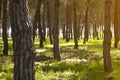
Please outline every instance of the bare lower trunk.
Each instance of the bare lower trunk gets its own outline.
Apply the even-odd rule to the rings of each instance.
[[[69,42],[70,40],[70,19],[69,6],[69,0],[67,2],[66,11],[67,9],[66,14],[66,32],[65,30],[66,34],[66,42]]]
[[[98,37],[98,33],[96,23],[96,21],[93,25],[93,39],[100,39]]]
[[[13,80],[35,80],[34,73],[34,60],[33,60],[35,55],[35,51],[33,43],[32,30],[28,16],[28,12],[27,1],[25,0],[10,0],[10,14],[11,18],[12,34],[13,43],[14,51],[14,76]]]
[[[42,31],[42,28],[39,20],[38,26],[39,32],[40,44],[40,48],[43,48],[44,47],[43,43],[44,41],[44,39]]]
[[[43,6],[44,4],[43,11],[43,24],[42,22],[43,26],[42,24],[43,28],[43,40],[46,41],[46,32],[45,19],[46,10],[46,6],[45,2],[46,4],[45,0],[43,0]]]
[[[35,40],[36,32],[36,31],[38,27],[37,23],[38,24],[39,13],[40,15],[41,2],[43,0],[38,0],[37,3],[35,15],[33,23],[33,40]]]
[[[61,60],[59,46],[59,0],[55,0],[54,7],[54,15],[53,26],[54,24],[53,29],[53,33],[54,45],[53,43],[54,47],[54,58],[57,60]]]
[[[53,27],[49,26],[49,32],[50,40],[50,44],[53,44],[53,39],[52,28]]]
[[[6,55],[8,55],[8,40],[7,27],[7,4],[8,0],[3,0],[3,17],[2,30],[2,36],[4,44],[3,54]]]
[[[110,54],[111,40],[112,34],[110,30],[111,18],[111,0],[106,0],[105,3],[105,23],[104,36],[103,48],[103,52],[104,64],[104,70],[108,72],[112,71],[111,57]]]
[[[89,35],[87,34],[89,34],[88,25],[88,6],[85,14],[85,25],[84,38],[84,43],[83,41],[84,45],[88,40]]]
[[[73,0],[73,4],[74,14],[74,20],[73,24],[74,36],[74,40],[75,46],[74,44],[75,49],[78,49],[78,31],[77,27],[76,14],[76,4],[75,6],[76,1],[74,0]]]
[[[66,33],[65,35],[66,31],[65,28],[65,24],[63,24],[62,31],[63,35],[63,39],[67,38],[66,37]]]
[[[71,26],[70,26],[70,39],[73,39],[73,28],[72,28],[72,24],[71,24]],[[72,23],[72,22],[71,22]]]
[[[38,23],[39,34],[40,42],[40,48],[43,48],[44,47],[43,42],[44,42],[44,38],[42,30],[41,21],[40,16],[41,16],[39,11]]]
[[[1,20],[2,8],[2,0],[0,0],[0,18]]]
[[[119,27],[120,19],[120,10],[119,12],[120,6],[120,1],[119,0],[115,0],[115,4],[114,13],[114,35],[115,39],[114,48],[117,48],[118,46],[118,45],[120,38],[120,34],[119,36],[120,32],[120,25]]]
[[[50,44],[53,44],[52,31],[51,21],[50,20],[51,18],[50,15],[51,17],[50,12],[50,7],[49,9],[50,5],[49,1],[47,1],[47,25],[48,23],[49,32]]]
[[[80,24],[81,19],[80,21],[81,17],[82,16],[78,15],[78,20],[77,18],[78,22],[77,20],[78,24],[77,22],[78,28],[78,41],[80,38],[80,34],[81,36],[80,32],[81,27]]]

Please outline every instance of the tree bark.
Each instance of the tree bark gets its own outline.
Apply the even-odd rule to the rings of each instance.
[[[70,15],[69,8],[69,0],[67,0],[66,11],[66,32],[65,30],[66,34],[66,42],[69,42],[70,40],[70,18],[68,17],[70,17],[69,13]]]
[[[13,80],[35,80],[34,71],[34,64],[35,50],[33,42],[32,28],[30,24],[30,21],[28,15],[28,9],[27,0],[10,0],[10,14],[11,18],[12,34],[13,43],[14,51],[14,76]]]
[[[53,33],[54,45],[53,43],[54,51],[54,58],[57,60],[61,60],[59,46],[59,4],[60,6],[59,0],[54,0],[54,12],[53,16],[54,14],[53,23]]]
[[[37,3],[35,15],[33,23],[33,40],[35,40],[36,31],[38,27],[37,28],[38,24],[37,26],[38,22],[39,15],[40,11],[39,13],[41,6],[41,4],[42,0],[38,0]]]
[[[105,23],[104,36],[103,47],[103,51],[104,65],[104,69],[107,73],[108,72],[112,71],[111,56],[110,54],[111,40],[112,34],[110,30],[111,20],[111,0],[106,0],[105,3]]]
[[[75,7],[76,3],[75,5],[76,1],[74,0],[73,0],[73,4],[74,14],[74,20],[73,24],[74,36],[74,44],[75,42],[74,48],[77,49],[78,49],[78,31],[77,26],[76,13],[76,5]]]
[[[50,43],[51,44],[53,44],[52,31],[51,20],[50,22],[51,18],[50,15],[51,17],[50,12],[50,7],[49,9],[50,5],[49,1],[47,1],[47,22],[49,30]]]
[[[114,13],[114,35],[115,39],[114,48],[117,48],[118,47],[118,43],[120,39],[120,34],[119,36],[120,32],[120,24],[119,26],[120,20],[120,10],[119,12],[120,6],[120,1],[119,0],[115,0],[115,4]]]
[[[8,40],[7,27],[7,6],[8,0],[3,0],[3,15],[2,28],[2,36],[4,44],[3,54],[6,55],[8,55]]]
[[[85,13],[85,25],[84,38],[84,43],[83,41],[84,45],[88,40],[89,35],[87,34],[89,34],[88,25],[88,5]]]
[[[70,29],[70,39],[73,39],[73,32],[72,21],[71,22],[70,26],[71,24]]]
[[[39,32],[40,44],[40,48],[43,48],[44,47],[43,43],[44,41],[43,30],[41,24],[41,17],[40,10],[39,8],[38,15],[38,26]]]
[[[2,2],[4,1],[0,0],[0,20],[1,18],[2,14],[1,16],[2,12]]]
[[[65,24],[63,24],[62,31],[63,35],[63,39],[67,38],[66,37],[66,33],[65,35],[66,31]]]
[[[44,47],[43,42],[44,40],[42,39],[44,39],[42,26],[41,25],[41,13],[40,15],[41,10],[40,12],[41,4],[42,0],[38,0],[37,3],[36,10],[35,17],[33,25],[33,41],[35,38],[35,34],[38,27],[39,32],[40,44],[40,48],[43,48]]]
[[[43,40],[46,41],[46,29],[45,22],[45,18],[46,14],[45,16],[46,12],[46,2],[47,1],[43,0],[43,6],[44,4],[43,11],[43,17],[42,15],[43,19],[43,24],[42,22],[43,26],[42,24],[43,28],[42,26],[43,30]]]
[[[97,25],[95,20],[95,23],[93,25],[93,39],[99,39],[98,36]]]
[[[81,19],[81,15],[78,15],[77,23],[78,29],[78,41],[80,38],[80,34],[81,36],[80,32],[81,26],[80,27],[81,22],[80,24]]]

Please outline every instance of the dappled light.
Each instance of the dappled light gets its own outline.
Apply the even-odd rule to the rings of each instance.
[[[120,25],[119,27],[120,19],[120,0],[0,0],[0,80],[120,80],[120,44],[119,39],[120,41]]]

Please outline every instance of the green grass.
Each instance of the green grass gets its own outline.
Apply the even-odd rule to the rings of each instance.
[[[114,61],[113,65],[114,69],[113,72],[109,73],[104,72],[103,69],[103,63],[101,61],[97,62],[93,61],[90,63],[85,63],[83,62],[79,63],[75,62],[71,63],[67,62],[58,62],[55,61],[51,62],[45,62],[44,64],[44,62],[36,66],[36,71],[37,71],[36,75],[37,80],[41,79],[41,76],[43,76],[43,80],[59,80],[57,79],[64,80],[104,80],[110,77],[114,77],[117,80],[119,80],[120,79],[119,75],[120,73],[119,74],[120,69],[119,71],[120,67],[119,69],[120,64],[116,64]],[[37,75],[41,74],[42,75],[38,76]],[[47,77],[49,79],[44,79]],[[45,65],[42,65],[43,64]]]
[[[9,41],[8,44],[8,49],[9,47],[8,51],[9,55],[12,55],[13,53],[12,49],[13,51],[12,42],[13,41]],[[0,55],[4,54],[3,53],[2,50],[3,52],[3,45],[4,47],[3,42],[4,41],[0,41]]]
[[[91,40],[91,39],[85,44],[83,44],[83,40],[79,40],[79,47],[78,49],[74,49],[74,42],[72,39],[70,42],[66,43],[65,40],[60,39],[60,49],[61,53],[62,61],[55,61],[55,60],[40,62],[35,62],[35,76],[36,80],[106,80],[110,77],[114,77],[115,79],[116,80],[120,80],[120,59],[119,61],[120,55],[120,51],[118,47],[118,49],[114,49],[113,46],[114,41],[112,38],[112,44],[111,53],[112,61],[113,71],[109,73],[104,72],[103,65],[102,53],[103,45],[102,46],[103,41],[101,40]],[[12,80],[13,74],[13,65],[12,58],[10,55],[9,57],[3,56],[5,57],[0,57],[0,80]],[[36,49],[37,53],[37,56],[45,56],[49,57],[49,56],[53,57],[53,45],[50,45],[49,40],[48,38],[45,43],[44,41],[44,48],[40,49],[39,46],[39,40],[36,40],[34,44],[35,44]],[[10,40],[9,45],[9,54],[12,54],[12,43]],[[3,43],[4,42],[0,41],[0,48],[1,52],[3,48]],[[0,53],[1,55],[2,53],[2,52]],[[120,46],[120,43],[119,44]]]
[[[0,57],[0,80],[12,80],[13,74],[13,64],[11,58],[12,57]]]

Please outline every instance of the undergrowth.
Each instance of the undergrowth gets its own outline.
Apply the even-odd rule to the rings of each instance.
[[[35,79],[38,80],[106,80],[110,78],[112,78],[116,80],[119,80],[120,78],[120,60],[119,62],[120,56],[120,52],[119,48],[114,50],[113,45],[114,42],[112,41],[111,53],[112,61],[113,71],[109,73],[105,72],[104,73],[103,65],[102,48],[103,50],[102,40],[89,40],[87,44],[82,44],[83,42],[83,40],[79,40],[79,49],[74,49],[74,43],[73,39],[72,41],[67,43],[63,40],[60,40],[60,50],[62,59],[61,61],[57,61],[53,60],[47,61],[35,62]],[[13,80],[13,61],[11,56],[0,56],[0,80]],[[35,44],[36,49],[37,53],[36,56],[42,56],[53,57],[53,47],[54,46],[50,45],[48,38],[46,42],[44,42],[44,48],[40,49],[39,46],[39,40],[36,40],[34,44]],[[10,40],[9,45],[9,54],[11,54],[13,53],[12,48],[12,43]],[[3,44],[2,40],[1,42],[0,40],[0,54],[2,54]]]

